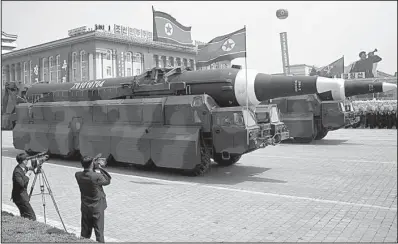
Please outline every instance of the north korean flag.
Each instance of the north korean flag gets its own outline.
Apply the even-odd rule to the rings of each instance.
[[[160,11],[155,11],[152,6],[153,16],[153,40],[156,41],[167,43],[177,44],[180,45],[193,46],[193,43],[191,35],[191,27],[187,27],[178,22],[175,18],[168,14]]]
[[[222,61],[233,60],[233,59],[246,56],[246,27],[237,31],[221,36],[215,38],[205,45],[199,47],[199,51],[197,57],[197,66],[207,66],[213,63]]]

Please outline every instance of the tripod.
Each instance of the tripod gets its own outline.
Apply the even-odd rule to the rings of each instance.
[[[39,194],[42,196],[42,200],[44,212],[44,220],[46,224],[46,205],[45,194],[46,194],[50,195],[54,205],[62,224],[65,231],[66,233],[67,231],[63,221],[56,203],[53,194],[46,176],[44,170],[43,170],[41,165],[39,165],[35,173],[35,177],[32,184],[29,196],[29,200],[31,198],[35,184],[37,180],[37,178],[39,178],[40,188],[41,193]],[[44,193],[44,186],[46,186],[48,193]],[[36,195],[40,195],[38,194],[34,194],[33,196]]]

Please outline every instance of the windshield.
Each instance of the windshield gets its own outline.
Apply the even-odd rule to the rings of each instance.
[[[340,104],[340,108],[342,112],[345,112],[345,107],[342,101],[341,103],[340,101],[339,106]]]
[[[276,107],[272,107],[271,110],[271,123],[276,123],[280,121],[278,112]]]
[[[242,112],[243,112],[243,115],[246,126],[253,126],[257,125],[255,118],[254,113],[250,111],[244,109]]]

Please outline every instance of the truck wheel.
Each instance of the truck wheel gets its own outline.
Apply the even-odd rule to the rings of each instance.
[[[214,156],[214,160],[218,165],[223,166],[229,166],[234,164],[240,160],[241,156],[242,155],[232,155],[231,154],[230,159],[226,160],[222,159],[222,158],[221,154],[217,154]]]
[[[294,140],[299,143],[311,143],[313,140],[313,138],[311,137],[295,137]]]
[[[315,140],[320,140],[324,138],[328,133],[328,130],[324,128],[320,131],[319,132],[315,138]]]
[[[196,165],[194,169],[187,171],[185,171],[185,175],[192,176],[198,176],[202,175],[208,171],[210,169],[211,161],[210,155],[207,150],[203,147],[201,147],[201,163]]]

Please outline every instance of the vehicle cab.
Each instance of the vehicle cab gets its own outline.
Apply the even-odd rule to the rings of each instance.
[[[244,154],[257,149],[262,148],[270,144],[273,144],[271,132],[271,126],[269,123],[259,126],[254,112],[243,107],[217,107],[212,110],[212,131],[214,147],[214,154],[221,155],[224,160],[228,159],[232,156]]]
[[[258,105],[255,112],[257,121],[260,126],[268,125],[266,124],[270,123],[271,127],[271,135],[275,138],[275,142],[278,143],[289,138],[289,132],[286,125],[282,122],[280,117],[280,113],[276,104],[270,104],[266,105]]]

